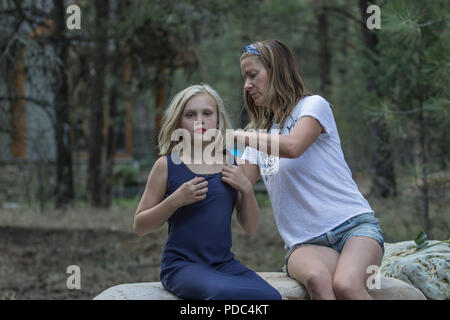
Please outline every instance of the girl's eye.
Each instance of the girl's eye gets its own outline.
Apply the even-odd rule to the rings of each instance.
[[[211,112],[207,111],[208,112],[204,112],[205,115],[211,115]]]
[[[185,115],[188,119],[189,118],[193,116],[193,114],[191,113],[189,113]]]

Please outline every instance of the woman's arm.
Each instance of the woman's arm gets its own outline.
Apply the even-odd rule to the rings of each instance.
[[[230,185],[234,188],[239,191],[238,197],[236,205],[237,211],[237,218],[239,223],[245,232],[252,235],[258,228],[259,216],[259,209],[253,190],[253,184],[244,173],[243,169],[243,165],[236,166],[234,165],[226,165],[222,171],[222,180]]]
[[[302,155],[314,142],[324,130],[322,126],[317,120],[310,116],[305,116],[300,119],[292,131],[288,135],[271,134],[255,132],[234,131],[234,137],[237,142],[243,141],[245,145],[255,148],[266,153],[284,158],[296,158]],[[252,145],[252,141],[255,143]]]
[[[203,199],[206,197],[207,186],[208,182],[204,181],[204,177],[195,178],[185,183],[181,186],[173,193],[165,199],[164,198],[167,186],[167,177],[168,173],[167,166],[167,157],[161,157],[155,163],[149,175],[146,187],[135,214],[134,223],[134,231],[137,235],[142,236],[159,229],[178,208]]]

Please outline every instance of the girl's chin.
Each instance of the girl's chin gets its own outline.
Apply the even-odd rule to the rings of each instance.
[[[194,136],[192,140],[192,143],[199,143],[199,142],[203,144],[204,145],[206,145],[212,142],[212,139],[204,137],[204,135],[200,134],[195,136]]]

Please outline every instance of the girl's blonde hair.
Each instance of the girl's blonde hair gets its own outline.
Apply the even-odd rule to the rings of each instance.
[[[223,102],[218,93],[211,87],[207,84],[203,84],[193,85],[188,87],[176,94],[166,110],[162,120],[162,125],[158,137],[159,151],[159,155],[163,156],[171,153],[172,149],[179,141],[171,141],[171,136],[175,129],[179,128],[180,121],[186,104],[193,97],[202,94],[208,94],[215,100],[218,117],[218,130],[220,131],[224,149],[226,145],[225,139],[226,137],[226,130],[231,128],[230,122]]]
[[[250,117],[250,122],[246,128],[255,129],[260,128],[269,130],[274,122],[279,124],[279,129],[283,126],[286,119],[290,114],[300,99],[311,94],[307,90],[295,59],[290,49],[278,40],[266,40],[252,44],[258,51],[259,55],[247,51],[242,54],[240,61],[250,56],[257,57],[261,62],[267,71],[268,75],[268,90],[265,94],[267,98],[268,104],[265,108],[256,106],[249,92],[243,91],[244,102]],[[271,107],[276,105],[276,109]]]

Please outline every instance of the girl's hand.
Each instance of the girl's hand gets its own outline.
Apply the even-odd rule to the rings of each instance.
[[[246,193],[250,191],[253,192],[253,188],[251,183],[247,177],[244,173],[241,167],[233,165],[225,165],[222,170],[222,180],[234,188],[242,193]]]
[[[175,191],[173,195],[177,202],[177,206],[180,207],[188,205],[204,199],[206,198],[206,193],[208,190],[207,186],[209,181],[203,181],[206,179],[203,177],[197,177],[186,182],[182,185]]]

